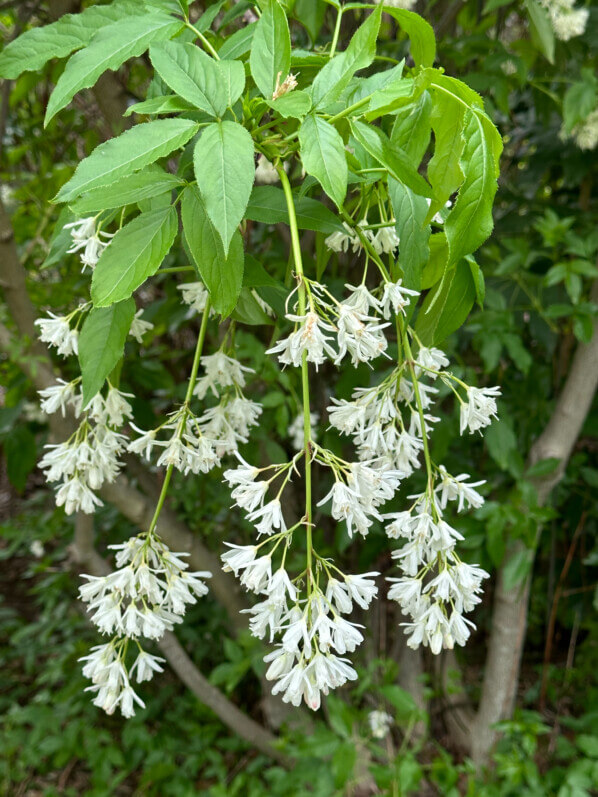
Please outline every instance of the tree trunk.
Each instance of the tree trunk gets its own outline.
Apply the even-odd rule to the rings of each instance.
[[[516,542],[511,547],[498,574],[490,639],[479,708],[471,729],[470,751],[476,765],[485,764],[498,735],[493,726],[498,722],[512,715],[518,686],[520,666],[524,644],[532,573],[518,589],[509,588],[505,583],[505,573],[512,558],[525,550],[522,542]],[[545,504],[554,488],[563,477],[567,464],[592,404],[598,383],[598,321],[595,321],[593,339],[587,344],[578,344],[569,373],[548,424],[531,448],[529,459],[530,466],[549,457],[559,459],[559,465],[553,472],[535,481],[539,505]],[[592,301],[598,301],[598,282],[592,287]]]

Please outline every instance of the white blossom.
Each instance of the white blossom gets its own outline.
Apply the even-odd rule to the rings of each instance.
[[[482,388],[468,387],[467,392],[467,402],[461,403],[460,426],[461,435],[467,428],[471,432],[478,431],[491,423],[492,419],[497,417],[497,411],[496,398],[501,395],[501,391],[499,387]]]
[[[266,352],[270,354],[278,354],[279,361],[285,365],[301,366],[305,351],[307,361],[314,363],[316,367],[324,362],[327,356],[334,360],[337,355],[329,344],[330,336],[325,335],[323,331],[335,331],[333,326],[324,321],[312,310],[303,315],[286,314],[286,318],[296,324],[295,330],[288,337],[281,340],[273,347]]]
[[[374,710],[369,713],[368,720],[370,728],[373,738],[378,739],[383,739],[387,736],[393,721],[391,716],[387,712],[380,710]]]
[[[40,333],[40,340],[56,348],[59,355],[67,357],[73,354],[78,354],[78,329],[70,329],[69,317],[65,316],[58,316],[48,311],[48,317],[36,319],[34,323],[39,327]]]
[[[141,316],[144,310],[140,309],[135,314],[130,327],[129,333],[139,344],[143,343],[143,336],[149,331],[154,328],[154,325],[150,322],[143,320]]]

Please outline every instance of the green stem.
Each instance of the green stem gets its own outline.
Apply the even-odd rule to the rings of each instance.
[[[390,281],[390,275],[384,263],[376,251],[367,237],[359,226],[355,224],[353,218],[342,208],[339,209],[342,216],[347,223],[354,231],[360,240],[364,248],[368,253],[371,258],[378,266],[381,272],[387,281]]]
[[[188,405],[191,399],[195,385],[207,329],[207,324],[210,312],[210,301],[208,297],[204,310],[198,338],[195,351],[193,362],[185,399],[185,405]],[[164,480],[153,516],[148,529],[148,537],[154,532],[161,512],[165,502],[174,467],[171,463],[167,468]]]
[[[425,420],[418,380],[415,371],[413,355],[411,350],[406,327],[406,323],[401,323],[402,338],[406,361],[407,361],[413,385],[417,409],[420,420],[424,454],[428,479],[428,486],[431,490],[432,484],[433,470],[431,460],[428,440],[425,428]]]
[[[327,119],[328,123],[333,123],[339,119],[344,118],[365,105],[371,100],[371,95],[368,95],[355,103],[349,106],[342,111]]]
[[[342,5],[340,8],[339,6],[334,30],[333,35],[329,57],[330,59],[334,56],[339,37],[343,11]]]
[[[185,22],[186,27],[193,31],[197,37],[202,43],[205,48],[216,60],[220,60],[220,57],[217,52],[206,37],[193,25],[187,19]]]
[[[302,361],[302,392],[304,431],[305,461],[305,515],[306,531],[308,586],[308,592],[311,592],[312,570],[312,494],[311,471],[311,434],[309,373],[307,361],[307,352],[303,352]],[[296,274],[300,280],[298,290],[298,307],[299,315],[304,315],[306,311],[306,292],[299,234],[293,197],[289,180],[283,167],[279,165],[277,168],[285,196],[289,217],[289,223]]]

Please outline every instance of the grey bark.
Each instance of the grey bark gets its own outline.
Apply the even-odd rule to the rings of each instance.
[[[512,545],[498,574],[494,602],[492,625],[479,708],[471,728],[470,749],[473,760],[478,766],[485,763],[498,736],[493,726],[501,720],[511,716],[514,708],[525,637],[531,576],[517,589],[509,589],[505,583],[505,572],[510,560],[525,548],[519,541]],[[529,465],[548,458],[558,458],[559,464],[554,472],[535,481],[539,505],[547,503],[552,491],[563,477],[568,462],[591,406],[598,386],[598,321],[595,321],[593,337],[589,343],[578,345],[567,377],[549,422],[530,450]],[[598,301],[598,282],[592,288],[592,301]]]

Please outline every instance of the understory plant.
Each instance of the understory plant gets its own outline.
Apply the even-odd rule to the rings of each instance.
[[[150,680],[165,661],[145,649],[182,621],[187,607],[208,591],[209,571],[189,572],[184,553],[172,553],[160,535],[161,515],[175,471],[194,481],[220,469],[235,504],[255,528],[255,541],[243,546],[221,539],[221,561],[258,600],[248,611],[251,633],[267,642],[266,677],[285,702],[319,709],[322,695],[358,677],[351,655],[364,640],[363,626],[349,619],[355,609],[367,610],[381,588],[380,572],[346,573],[328,552],[326,511],[356,547],[373,527],[384,529],[396,568],[387,597],[400,604],[409,647],[428,646],[433,653],[467,643],[486,572],[461,558],[455,513],[483,506],[482,479],[446,470],[429,443],[434,427],[452,422],[452,405],[459,408],[461,434],[480,434],[496,416],[499,387],[464,383],[439,346],[484,298],[484,277],[472,254],[490,234],[502,140],[475,91],[437,66],[434,33],[422,16],[390,5],[333,2],[337,16],[332,40],[323,47],[296,46],[290,35],[287,10],[278,0],[267,0],[252,8],[217,3],[192,22],[187,2],[117,1],[24,33],[0,55],[0,74],[13,78],[54,58],[68,58],[47,105],[46,125],[107,70],[144,56],[152,69],[145,98],[127,109],[130,127],[83,157],[54,200],[64,205],[50,246],[53,259],[77,254],[87,290],[65,313],[53,310],[36,321],[40,337],[65,359],[64,378],[42,392],[42,410],[69,418],[74,426],[69,438],[50,444],[40,464],[66,513],[92,513],[103,503],[98,491],[115,480],[132,454],[164,470],[152,520],[142,533],[116,545],[114,572],[87,576],[79,592],[104,640],[83,659],[96,706],[131,717],[143,700],[132,684]],[[176,284],[195,343],[187,385],[161,392],[163,415],[151,429],[136,417],[135,400],[122,386],[152,327],[148,285],[164,277]],[[242,451],[269,409],[258,402],[260,373],[238,344],[246,327],[252,327],[272,365],[280,369],[277,389],[292,396],[298,410],[279,460],[249,461]],[[387,15],[410,40],[409,55],[401,60],[377,54],[377,38]],[[288,262],[270,259],[259,224],[288,240]],[[360,23],[345,50],[337,49],[342,22],[351,13]],[[416,493],[408,479],[422,470]],[[315,407],[315,393],[325,396],[324,407]]]

